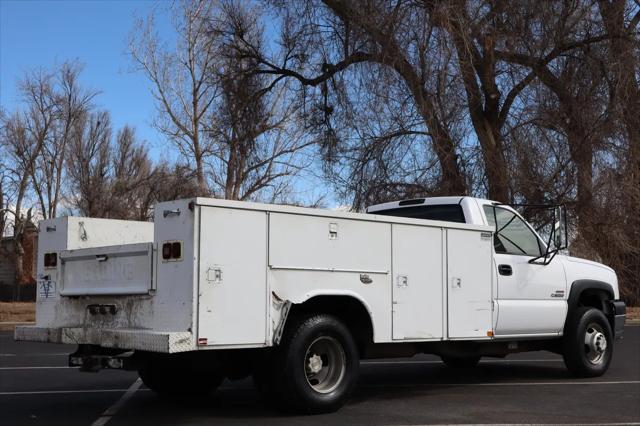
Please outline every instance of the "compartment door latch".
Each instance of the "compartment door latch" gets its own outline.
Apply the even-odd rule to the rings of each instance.
[[[207,281],[214,284],[221,284],[223,277],[222,268],[218,266],[213,266],[215,267],[210,267],[207,269],[206,276]]]

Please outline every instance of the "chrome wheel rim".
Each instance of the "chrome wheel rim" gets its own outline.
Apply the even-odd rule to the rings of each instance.
[[[602,327],[597,324],[590,324],[586,329],[584,342],[587,359],[591,364],[597,365],[601,364],[604,360],[608,344],[606,336]]]
[[[346,369],[346,356],[343,347],[335,338],[328,336],[323,336],[314,340],[307,349],[304,361],[304,369],[307,382],[316,392],[324,394],[334,391],[340,384],[344,377]]]

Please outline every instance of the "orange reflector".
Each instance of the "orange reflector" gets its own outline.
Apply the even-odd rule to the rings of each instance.
[[[207,338],[198,338],[198,345],[207,345],[207,340],[208,342]]]
[[[494,332],[492,330],[488,330],[490,331],[487,331],[487,335],[488,337],[492,337],[494,336]]]

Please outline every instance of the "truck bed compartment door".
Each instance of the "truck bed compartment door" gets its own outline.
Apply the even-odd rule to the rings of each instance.
[[[392,229],[393,239],[392,253],[393,261],[393,322],[393,340],[406,339],[428,339],[441,338],[443,333],[443,245],[442,228],[424,227],[394,224]]]
[[[266,339],[267,292],[266,281],[267,246],[267,216],[265,212],[202,206],[200,216],[200,244],[198,319],[198,336],[200,344],[213,345],[256,344],[264,343]]]
[[[492,262],[492,232],[484,232],[450,229],[447,232],[447,283],[448,305],[448,326],[449,338],[487,338],[488,332],[492,330],[492,275],[493,271]]]

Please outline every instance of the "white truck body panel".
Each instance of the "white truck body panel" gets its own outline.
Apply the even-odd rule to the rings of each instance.
[[[201,208],[200,213],[200,241],[198,327],[198,339],[207,339],[207,345],[267,345],[267,285],[266,280],[267,214],[261,211],[237,210],[221,208]]]
[[[492,320],[492,232],[479,233],[465,230],[447,229],[447,271],[449,334],[449,339],[470,339],[479,340],[485,338],[493,331]]]
[[[443,256],[445,244],[443,230],[439,228],[423,227],[417,228],[413,226],[392,224],[393,236],[392,254],[393,260],[393,277],[394,281],[392,286],[393,306],[393,340],[414,339],[442,339],[446,334],[447,320],[445,311],[446,301],[446,292],[443,284],[445,280],[444,274],[446,257]],[[417,305],[416,300],[424,301]]]
[[[93,218],[67,217],[43,220],[39,224],[38,254],[37,261],[37,292],[36,323],[53,325],[78,323],[82,318],[77,316],[84,313],[84,307],[80,310],[75,305],[77,301],[61,296],[62,285],[61,262],[58,260],[58,268],[44,268],[44,253],[56,252],[60,256],[65,252],[107,246],[125,246],[131,244],[149,244],[154,242],[154,228],[153,223]],[[71,292],[79,283],[66,281],[67,289]],[[91,291],[88,285],[85,290]]]
[[[371,315],[374,332],[374,341],[391,341],[391,224],[377,221],[361,221],[352,215],[345,217],[329,217],[276,213],[270,213],[269,276],[270,289],[281,299],[301,303],[314,296],[335,294],[350,295],[364,302]],[[361,282],[361,275],[367,275],[372,282],[368,284]]]
[[[179,240],[194,229],[195,214],[175,217],[170,227],[154,227],[155,223],[91,218],[64,217],[41,221],[38,248],[38,286],[35,327],[22,327],[15,332],[18,339],[67,343],[81,343],[164,352],[191,351],[196,345],[193,331],[197,300],[194,295],[195,241],[183,244],[183,258],[191,260],[158,265],[157,240]],[[115,304],[119,311],[114,315],[89,315],[88,305]],[[56,252],[59,258],[57,268],[44,268],[44,253]],[[167,209],[179,208],[188,211],[187,200],[164,203]],[[107,254],[107,262],[99,262],[95,255]],[[150,272],[148,266],[149,254],[153,258]],[[115,252],[123,256],[109,256]],[[106,270],[113,274],[104,276]],[[47,291],[42,290],[47,282]],[[63,263],[66,257],[70,263]]]
[[[370,317],[374,343],[427,342],[454,340],[483,340],[562,336],[571,281],[591,278],[612,284],[618,298],[616,276],[611,269],[595,263],[561,256],[547,266],[527,263],[531,257],[493,253],[493,226],[249,203],[202,198],[161,203],[156,206],[154,223],[82,218],[62,218],[42,221],[38,257],[39,285],[36,326],[17,328],[17,339],[90,344],[129,349],[170,352],[204,349],[257,348],[277,345],[289,307],[319,296],[347,296],[360,302]],[[465,219],[484,224],[483,201],[465,197],[430,198],[429,204],[459,204],[464,210]],[[181,244],[180,258],[162,259],[162,244],[176,242]],[[44,268],[44,254],[54,252],[60,257],[56,268]],[[110,314],[90,312],[90,306],[115,306],[117,312]],[[513,265],[513,275],[497,274],[499,264]]]
[[[197,198],[157,204],[154,224],[100,220],[100,240],[91,219],[83,219],[88,238],[81,242],[68,236],[68,228],[77,233],[79,218],[61,218],[47,222],[57,228],[54,238],[45,237],[39,251],[39,261],[49,250],[59,252],[63,261],[54,272],[63,282],[48,299],[39,301],[36,329],[17,331],[16,335],[41,340],[99,344],[125,348],[123,341],[144,345],[127,349],[163,348],[172,351],[273,346],[277,340],[277,332],[284,319],[283,302],[300,303],[320,295],[345,295],[360,301],[371,317],[374,342],[431,341],[454,339],[488,339],[493,329],[491,301],[495,285],[491,267],[490,227],[465,224]],[[181,260],[163,260],[159,252],[163,242],[182,242]],[[87,315],[87,305],[111,303],[119,308],[115,315]],[[55,239],[59,229],[67,238]],[[90,250],[76,250],[81,246]]]

